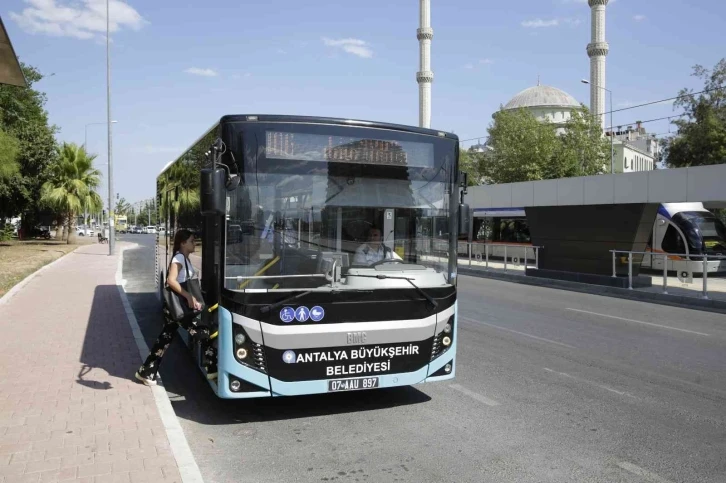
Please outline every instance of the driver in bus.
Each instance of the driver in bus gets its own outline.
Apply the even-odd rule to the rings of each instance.
[[[367,242],[358,247],[355,253],[353,263],[356,265],[371,265],[384,259],[401,260],[401,257],[383,243],[382,238],[381,230],[375,226],[370,228],[368,233]]]

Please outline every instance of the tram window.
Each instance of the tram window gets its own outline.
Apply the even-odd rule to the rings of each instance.
[[[662,243],[662,248],[665,252],[682,254],[685,253],[685,245],[683,239],[678,232],[674,226],[669,225],[664,236]]]

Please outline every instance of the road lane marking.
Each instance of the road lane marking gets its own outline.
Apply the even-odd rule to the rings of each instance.
[[[663,478],[656,474],[631,463],[623,461],[624,462],[618,462],[617,466],[626,471],[631,473],[642,477],[651,482],[656,483],[672,483],[671,481]]]
[[[503,327],[491,324],[466,317],[461,318],[469,322],[480,324],[506,331],[517,334],[534,339],[558,345],[573,349],[575,349],[575,347],[567,344],[536,336],[529,334],[517,331]]]
[[[499,404],[498,402],[492,399],[486,397],[480,394],[470,390],[458,384],[450,384],[449,387],[462,393],[486,405],[491,406],[498,406]]]
[[[611,318],[650,326],[694,334],[704,336],[710,336],[710,334],[703,333],[684,329],[677,328],[669,326],[652,323],[610,315],[593,312],[579,309],[571,308],[565,308],[567,310],[595,315],[603,317]]]
[[[636,397],[629,393],[617,390],[605,385],[599,384],[595,382],[582,378],[571,375],[567,373],[555,371],[551,369],[547,368],[542,368],[546,371],[552,373],[578,381],[583,382],[622,396],[626,396],[635,399],[639,399]]]

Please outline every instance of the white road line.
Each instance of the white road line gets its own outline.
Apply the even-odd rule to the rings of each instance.
[[[484,396],[480,394],[470,390],[458,384],[450,384],[449,387],[462,393],[486,405],[491,406],[498,406],[499,404],[498,402]]]
[[[615,316],[593,312],[579,309],[569,308],[565,308],[567,310],[605,317],[620,320],[646,325],[672,330],[688,333],[704,336],[710,336],[710,334],[667,326],[663,325],[646,322]]]
[[[605,385],[599,384],[598,383],[574,376],[567,373],[555,371],[551,369],[547,368],[542,368],[546,371],[552,373],[575,380],[586,383],[617,394],[623,396],[625,396],[636,399],[638,398],[629,393],[617,390]]]
[[[480,324],[506,331],[517,334],[534,339],[558,345],[573,349],[576,347],[570,345],[548,339],[517,331],[503,327],[491,324],[466,317],[460,317],[469,322]]]
[[[640,476],[651,482],[656,483],[672,483],[671,481],[663,478],[656,474],[631,463],[623,461],[624,462],[618,462],[617,466],[624,470],[636,475]]]

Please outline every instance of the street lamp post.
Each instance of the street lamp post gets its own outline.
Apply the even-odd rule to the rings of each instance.
[[[113,180],[112,149],[112,131],[111,108],[111,79],[110,56],[110,25],[109,0],[106,0],[106,40],[107,74],[107,104],[108,150],[108,189],[109,211],[109,256],[113,255],[115,244],[115,234],[113,204],[113,191],[114,193]]]
[[[610,94],[610,133],[611,155],[611,174],[614,174],[614,147],[613,140],[614,136],[613,125],[613,109],[612,105],[613,99],[612,100],[613,95],[612,91],[604,87],[598,85],[592,84],[594,87],[602,89],[606,91]],[[583,79],[580,81],[585,84],[590,84],[589,80]]]
[[[96,122],[92,123],[89,123],[85,124],[84,135],[84,142],[83,147],[87,154],[87,130],[88,126],[95,125],[104,125],[108,123],[106,122]],[[84,212],[84,223],[86,223],[87,213],[88,212]],[[111,123],[116,123],[119,121],[115,120],[112,120]]]

